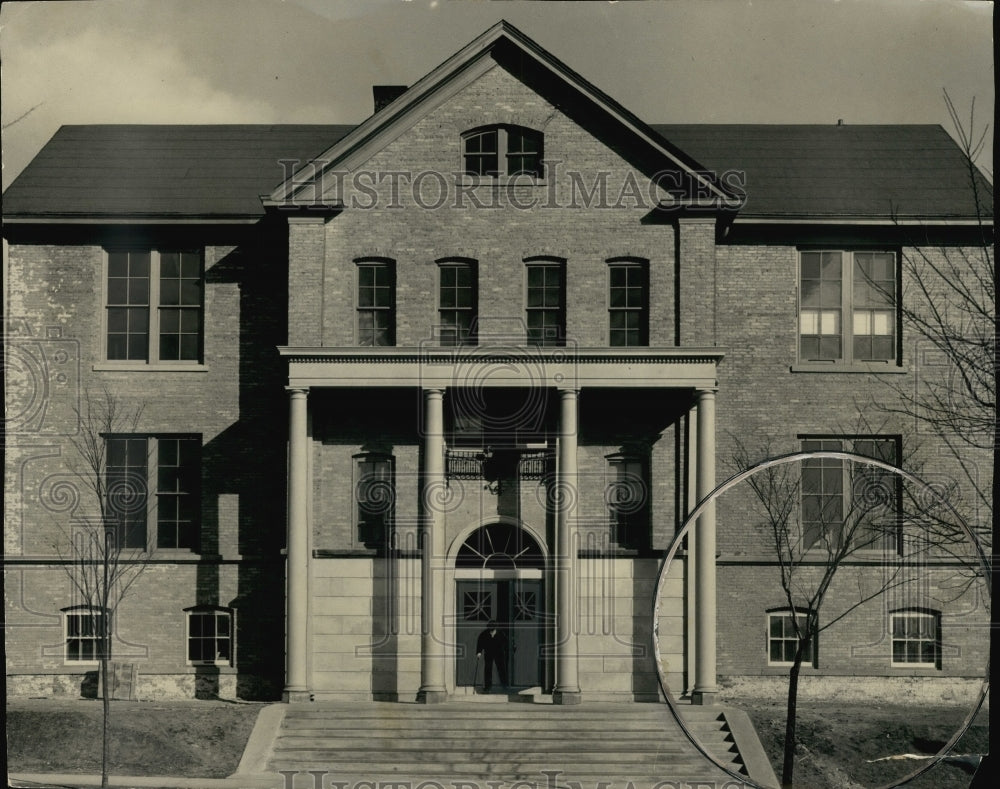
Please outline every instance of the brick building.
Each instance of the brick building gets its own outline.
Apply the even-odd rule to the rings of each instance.
[[[447,699],[483,680],[474,642],[490,618],[504,625],[510,685],[569,704],[584,698],[658,698],[657,658],[672,693],[710,702],[727,681],[787,673],[788,609],[746,488],[707,508],[665,572],[657,612],[659,655],[652,650],[653,596],[667,552],[691,508],[728,474],[737,447],[858,452],[897,465],[911,446],[905,419],[859,417],[861,393],[916,380],[919,344],[905,329],[897,304],[905,256],[974,248],[983,229],[961,152],[941,128],[928,126],[649,126],[509,25],[501,22],[408,88],[375,88],[376,112],[358,126],[93,126],[61,128],[4,195],[4,235],[9,247],[6,347],[9,361],[6,532],[7,678],[12,693],[75,693],[95,669],[95,646],[57,546],[89,512],[73,467],[80,408],[107,391],[142,413],[134,431],[106,436],[108,480],[141,479],[140,503],[124,537],[146,564],[114,620],[113,658],[136,665],[144,695],[211,694],[316,699]],[[954,567],[939,561],[897,597],[882,596],[835,625],[814,645],[807,674],[976,679],[986,666],[985,602],[976,583],[947,600]],[[833,605],[848,605],[858,577],[885,569],[884,550],[837,577]],[[931,436],[918,450],[943,479],[960,472]],[[802,490],[850,506],[842,486]],[[826,457],[822,471],[843,478],[850,461]]]

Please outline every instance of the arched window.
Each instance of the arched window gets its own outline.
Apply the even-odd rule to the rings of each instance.
[[[542,174],[543,146],[543,134],[539,131],[511,124],[496,124],[467,131],[462,136],[465,174],[478,177],[509,177],[524,175],[540,178]]]
[[[514,525],[503,523],[494,523],[482,527],[473,532],[461,547],[456,558],[456,567],[490,569],[509,569],[540,568],[544,567],[544,559],[538,543],[524,530]]]

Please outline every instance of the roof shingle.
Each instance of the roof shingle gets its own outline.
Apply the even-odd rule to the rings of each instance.
[[[182,220],[186,218],[252,218],[264,215],[259,196],[269,193],[297,168],[330,147],[355,127],[348,125],[97,125],[62,127],[4,193],[5,219],[148,217]],[[656,132],[716,174],[735,170],[745,174],[746,203],[739,217],[764,219],[869,220],[877,219],[968,220],[977,216],[965,158],[950,136],[937,125],[699,125],[652,125]],[[992,188],[978,172],[976,181],[984,215],[992,217]]]

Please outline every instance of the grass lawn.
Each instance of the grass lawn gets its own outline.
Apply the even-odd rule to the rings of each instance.
[[[794,776],[796,787],[807,789],[850,789],[890,785],[917,770],[925,762],[912,760],[869,761],[900,754],[936,754],[957,731],[972,708],[957,706],[902,705],[877,702],[869,704],[811,700],[799,702],[797,720],[798,744]],[[748,713],[754,723],[763,746],[780,781],[785,725],[785,704],[783,700],[732,702]],[[975,768],[953,763],[939,763],[929,771],[906,785],[907,789],[968,789]],[[965,735],[952,750],[952,754],[985,754],[989,749],[988,713],[983,709]]]
[[[235,772],[262,704],[191,700],[187,701],[138,702],[113,701],[111,709],[111,772],[118,775],[205,777],[212,778],[225,777]],[[98,700],[70,699],[9,699],[7,709],[8,769],[12,772],[61,772],[100,774],[102,703]]]

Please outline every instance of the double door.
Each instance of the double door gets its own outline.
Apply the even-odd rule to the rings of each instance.
[[[476,659],[476,640],[491,620],[495,621],[507,644],[505,663],[509,684],[513,687],[522,688],[540,686],[543,678],[542,643],[542,632],[545,613],[541,579],[513,578],[507,579],[457,580],[457,601],[456,633],[458,648],[456,652],[456,685],[482,687],[484,682],[484,661]],[[494,685],[499,685],[499,679],[494,674]]]

